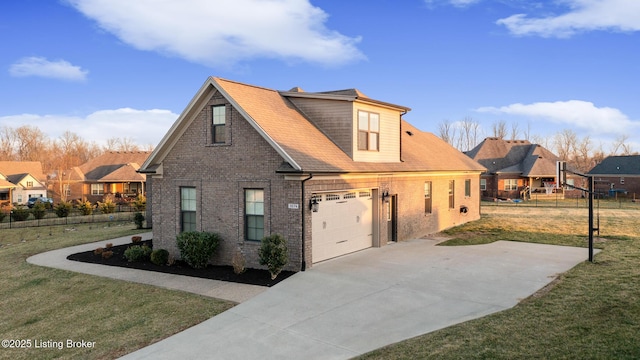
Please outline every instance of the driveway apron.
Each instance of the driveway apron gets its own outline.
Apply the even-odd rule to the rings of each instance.
[[[581,248],[501,241],[484,245],[448,247],[435,245],[437,240],[417,239],[380,248],[372,248],[314,265],[231,309],[213,318],[166,339],[123,357],[127,359],[197,359],[347,359],[386,345],[510,308],[551,282],[557,275],[570,269],[587,258],[587,250]]]

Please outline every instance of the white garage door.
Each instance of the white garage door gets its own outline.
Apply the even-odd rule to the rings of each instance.
[[[372,194],[370,190],[355,190],[348,192],[340,192],[320,194],[316,196],[319,200],[318,212],[312,212],[312,261],[317,262],[367,248],[372,246],[373,232],[373,226]]]

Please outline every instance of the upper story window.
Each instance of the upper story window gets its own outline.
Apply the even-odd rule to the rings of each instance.
[[[487,188],[487,184],[486,179],[480,179],[480,190],[482,191],[486,191]]]
[[[26,183],[27,187],[33,187],[33,181],[27,181]],[[622,182],[623,184],[623,181]]]
[[[465,179],[465,197],[471,197],[471,180],[469,179]]]
[[[380,116],[379,114],[358,110],[358,150],[367,150],[378,151],[379,149]]]
[[[215,144],[224,144],[226,140],[225,132],[226,118],[226,105],[217,105],[212,107],[212,142]]]

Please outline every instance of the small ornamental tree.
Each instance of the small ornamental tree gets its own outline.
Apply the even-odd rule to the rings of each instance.
[[[116,208],[116,204],[109,198],[108,198],[103,202],[99,202],[98,200],[98,206],[102,213],[105,214],[114,213]]]
[[[31,211],[35,219],[42,219],[45,217],[46,213],[46,206],[44,203],[40,202],[36,202],[34,206]]]
[[[181,257],[187,264],[196,269],[205,268],[218,245],[219,241],[219,235],[214,233],[204,232],[189,231],[180,233],[177,237],[177,245],[181,255]]]
[[[266,265],[271,275],[272,280],[276,278],[283,268],[288,262],[288,251],[285,240],[280,234],[274,234],[263,238],[259,250],[259,263],[262,265]]]
[[[146,197],[143,195],[138,195],[134,201],[133,200],[133,205],[136,210],[140,212],[145,211],[146,209]]]
[[[58,217],[62,218],[64,217],[68,217],[70,213],[72,208],[72,204],[69,202],[60,202],[59,204],[54,207],[54,211]]]
[[[90,201],[86,201],[76,200],[76,207],[82,215],[86,215],[84,216],[91,215],[93,212],[93,206]]]

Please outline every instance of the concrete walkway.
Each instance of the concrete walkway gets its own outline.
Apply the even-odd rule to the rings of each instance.
[[[587,259],[587,249],[579,248],[501,241],[485,245],[451,247],[435,246],[436,240],[420,239],[379,248],[369,249],[314,265],[311,269],[297,274],[271,288],[261,288],[239,305],[213,318],[159,342],[123,357],[127,359],[301,359],[347,359],[383,346],[512,307],[550,282],[559,274]],[[118,272],[116,268],[104,267],[95,275],[106,276]],[[225,290],[212,284],[213,289],[200,289],[199,293],[219,293]],[[136,279],[116,274],[115,278],[137,281],[147,277],[149,272]],[[39,254],[28,260],[47,266]],[[160,286],[169,287],[160,280],[153,280]],[[184,291],[194,290],[191,286],[185,286]],[[52,254],[48,253],[41,256],[50,259]],[[176,282],[170,288],[180,288]],[[64,266],[54,266],[76,271]]]

